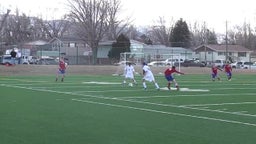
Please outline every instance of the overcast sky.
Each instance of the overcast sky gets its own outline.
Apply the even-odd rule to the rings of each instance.
[[[228,27],[232,28],[233,25],[242,25],[246,21],[247,23],[251,23],[252,27],[256,27],[256,0],[121,0],[122,10],[122,16],[131,16],[134,21],[134,24],[138,26],[143,26],[152,25],[154,21],[158,20],[159,17],[164,17],[166,20],[171,19],[177,20],[181,18],[189,23],[199,22],[200,23],[206,23],[207,27],[213,29],[217,32],[225,33],[226,20],[228,24]],[[28,15],[39,16],[42,14],[43,18],[52,19],[50,18],[59,17],[67,10],[65,7],[65,0],[0,0],[0,9],[2,13],[5,8],[9,8],[13,10],[17,7]],[[50,3],[53,6],[49,6]]]

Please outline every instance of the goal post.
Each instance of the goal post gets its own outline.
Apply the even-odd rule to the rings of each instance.
[[[140,53],[128,52],[123,52],[125,53],[120,53],[120,61],[128,61],[136,64],[140,64],[145,60],[145,56],[144,53]]]
[[[180,71],[181,63],[185,61],[184,60],[185,58],[180,55],[182,54],[161,54],[161,57],[165,60],[163,61],[167,64],[171,64],[169,65],[178,67],[179,72]]]
[[[124,71],[124,68],[126,64],[126,62],[130,62],[134,64],[135,64],[135,70],[136,68],[136,67],[141,66],[142,63],[145,62],[150,63],[148,62],[157,61],[161,61],[165,63],[167,66],[168,62],[171,66],[176,66],[177,70],[181,71],[180,70],[181,68],[181,63],[184,61],[185,57],[182,57],[181,54],[153,54],[153,55],[142,53],[127,52],[123,53],[120,53],[120,65],[117,66],[117,70],[116,71],[113,75],[122,75]]]
[[[140,53],[128,52],[123,52],[125,53],[120,53],[120,57],[119,64],[117,67],[117,69],[115,73],[112,75],[122,75],[124,71],[124,67],[125,67],[127,62],[130,62],[135,65],[135,66],[140,65],[145,61],[145,57],[144,53]]]

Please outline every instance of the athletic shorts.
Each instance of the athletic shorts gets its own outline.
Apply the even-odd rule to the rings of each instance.
[[[217,77],[217,73],[212,73],[212,78],[216,78]]]
[[[171,76],[165,76],[166,80],[169,81],[173,81],[174,80],[173,76],[169,75]]]
[[[61,69],[59,69],[59,74],[65,74],[65,70]]]

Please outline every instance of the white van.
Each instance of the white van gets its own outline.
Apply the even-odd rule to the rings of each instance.
[[[179,65],[177,64],[182,63],[185,61],[182,59],[173,58],[169,58],[164,61],[166,65],[167,64],[174,65]]]
[[[218,67],[223,68],[225,64],[225,60],[221,59],[218,59],[214,61],[214,65]]]

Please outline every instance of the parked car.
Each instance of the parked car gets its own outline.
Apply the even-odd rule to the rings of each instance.
[[[185,60],[182,64],[181,62],[181,66],[188,67],[205,67],[206,65],[207,64],[198,61],[192,60]]]
[[[256,69],[256,64],[254,62],[251,66],[250,64],[250,68],[249,66],[248,69]]]
[[[243,67],[241,68],[246,69],[251,69],[251,66],[255,63],[251,62],[244,62]]]
[[[12,62],[11,55],[4,55],[0,56],[0,63],[4,65],[8,64],[12,64]],[[19,60],[17,57],[15,60],[15,64],[19,64]]]
[[[149,66],[166,66],[166,63],[163,61],[153,61],[147,64]]]
[[[240,61],[241,62],[237,62],[237,68],[243,68],[244,62]]]
[[[39,59],[38,64],[45,65],[56,65],[59,63],[57,62],[56,61],[54,58],[46,57],[48,58],[43,58]]]
[[[239,68],[237,63],[239,62],[234,62],[230,64],[232,68]]]
[[[116,66],[125,65],[128,63],[132,63],[133,65],[137,65],[133,62],[129,61],[121,61],[113,64]]]
[[[214,61],[214,65],[220,68],[223,68],[225,64],[225,60],[221,59],[216,60]]]
[[[169,58],[164,61],[167,65],[168,64],[177,66],[179,63],[183,63],[185,61],[182,59],[177,59],[173,58],[175,59],[171,58]]]

